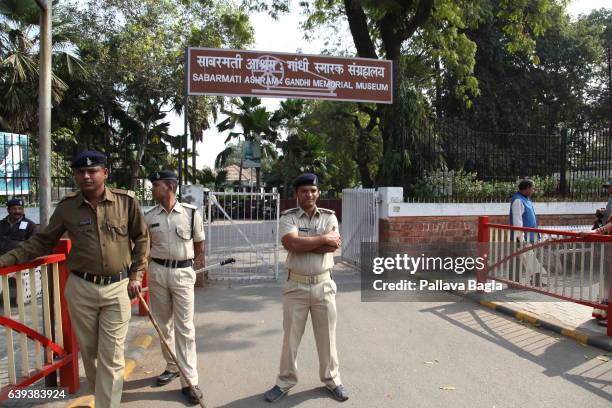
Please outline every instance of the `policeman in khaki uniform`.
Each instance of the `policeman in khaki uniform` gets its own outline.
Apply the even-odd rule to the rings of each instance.
[[[145,217],[151,236],[151,261],[149,265],[149,284],[152,312],[162,331],[163,336],[176,355],[178,361],[196,390],[196,394],[189,388],[186,381],[181,377],[182,392],[190,403],[197,404],[202,395],[198,387],[197,359],[195,338],[194,315],[194,288],[196,277],[194,268],[201,268],[201,261],[204,239],[203,220],[195,206],[178,202],[176,196],[178,181],[177,175],[171,171],[160,171],[152,174],[150,178],[153,184],[153,197],[159,204],[146,212]],[[166,369],[156,380],[158,385],[165,385],[179,376],[178,369],[163,346],[162,350],[166,363]]]
[[[283,322],[284,334],[279,373],[274,387],[266,392],[265,399],[270,402],[279,401],[297,382],[297,352],[310,311],[319,359],[319,377],[336,400],[343,401],[348,400],[348,394],[340,379],[338,358],[336,347],[336,308],[335,297],[337,289],[336,283],[331,279],[331,270],[334,264],[333,253],[341,244],[337,220],[334,211],[316,207],[316,201],[319,197],[318,180],[316,175],[308,173],[295,178],[294,185],[299,207],[282,212],[279,233],[282,238],[283,247],[288,251],[286,266],[288,270],[288,279],[283,288]]]
[[[77,155],[72,162],[76,183],[81,191],[68,194],[59,202],[46,228],[15,249],[0,257],[0,266],[21,263],[50,253],[64,233],[68,232],[73,246],[66,262],[71,273],[65,288],[65,294],[74,331],[79,345],[87,379],[95,395],[95,408],[119,407],[122,393],[124,366],[124,348],[131,312],[131,304],[129,294],[134,297],[140,290],[149,248],[149,237],[143,215],[133,192],[106,187],[105,182],[108,176],[105,154],[94,151],[86,151]]]

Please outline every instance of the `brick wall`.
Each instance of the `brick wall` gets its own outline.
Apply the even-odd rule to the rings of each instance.
[[[380,242],[403,243],[465,242],[473,242],[477,240],[477,216],[449,216],[431,217],[406,216],[402,217],[392,217],[380,220],[379,229]],[[558,225],[591,225],[595,220],[594,215],[546,215],[538,216],[539,226]],[[489,216],[490,223],[508,224],[508,216]]]

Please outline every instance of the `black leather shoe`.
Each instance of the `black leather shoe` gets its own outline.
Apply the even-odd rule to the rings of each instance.
[[[188,402],[194,405],[200,404],[199,403],[203,395],[202,391],[200,390],[198,386],[194,386],[195,392],[189,387],[183,387],[181,390],[182,394],[187,398]]]
[[[271,402],[275,402],[279,400],[285,396],[287,394],[288,390],[283,390],[277,385],[274,386],[274,387],[267,391],[264,395],[266,401]]]
[[[335,399],[341,402],[343,402],[349,399],[348,393],[345,387],[341,384],[334,388],[333,390],[329,388],[328,389],[331,393],[334,398]]]
[[[171,372],[167,370],[166,370],[156,378],[157,385],[160,386],[166,385],[172,381],[180,375],[178,372]]]

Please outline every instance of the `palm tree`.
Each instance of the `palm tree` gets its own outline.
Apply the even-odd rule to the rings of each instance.
[[[38,63],[39,37],[37,33],[37,27],[39,23],[39,9],[34,0],[0,0],[0,126],[15,132],[34,132],[36,128],[38,101]],[[85,70],[76,53],[77,51],[71,34],[67,31],[65,21],[53,20],[53,71],[59,74],[52,74],[52,101],[55,106],[60,102],[67,86],[63,78],[85,74]]]
[[[278,134],[276,130],[271,113],[267,111],[265,107],[261,105],[261,98],[240,97],[242,98],[232,100],[232,104],[236,111],[223,110],[221,111],[229,117],[216,125],[219,132],[230,131],[225,141],[226,144],[233,139],[238,139],[243,138],[245,142],[249,142],[254,144],[259,147],[263,156],[276,157],[275,144],[278,138]],[[216,162],[216,166],[223,166],[227,157],[232,147],[228,147],[218,155]],[[260,185],[260,167],[256,167],[256,185],[258,189]],[[242,181],[243,155],[241,155],[239,174],[239,186]],[[242,130],[242,132],[233,131],[238,125]]]
[[[324,180],[327,178],[328,167],[327,154],[327,146],[325,140],[319,135],[303,130],[299,130],[289,136],[286,140],[279,143],[279,145],[282,150],[282,156],[277,164],[276,168],[277,178],[281,180],[286,199],[288,197],[290,181],[300,174],[308,172],[316,174]]]

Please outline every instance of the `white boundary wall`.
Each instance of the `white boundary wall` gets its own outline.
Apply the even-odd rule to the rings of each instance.
[[[403,189],[399,187],[380,187],[379,191],[381,200],[380,207],[380,218],[387,219],[392,217],[415,216],[470,216],[493,215],[508,215],[510,203],[403,203]],[[606,202],[534,202],[536,215],[578,215],[583,214],[594,215],[596,210],[606,206]]]

